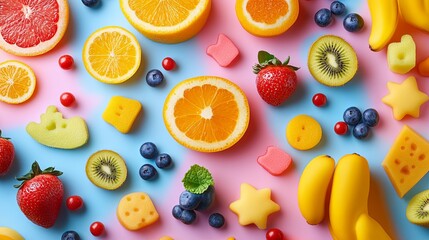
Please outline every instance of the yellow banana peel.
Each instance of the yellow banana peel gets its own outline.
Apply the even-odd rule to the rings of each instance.
[[[357,240],[368,240],[372,239],[377,240],[391,240],[390,236],[388,235],[380,224],[366,213],[362,213],[359,217],[356,223],[355,228],[356,232]]]
[[[404,21],[409,24],[419,29],[424,31],[429,32],[429,0],[397,0],[399,11]]]
[[[369,38],[369,46],[371,50],[375,51],[379,51],[385,47],[389,43],[395,32],[397,27],[398,21],[398,8],[396,0],[368,0],[368,5],[372,21],[371,31]],[[419,0],[402,0],[410,2],[416,1],[421,1]]]

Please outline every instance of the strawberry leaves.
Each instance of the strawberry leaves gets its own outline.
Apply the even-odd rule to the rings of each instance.
[[[40,175],[47,174],[57,176],[59,176],[63,174],[61,171],[55,170],[55,168],[53,167],[49,167],[42,171],[36,160],[32,165],[30,172],[29,172],[23,176],[15,178],[19,181],[23,181],[18,185],[14,185],[15,188],[20,188],[25,182],[34,178],[35,176]]]
[[[262,50],[258,52],[258,64],[256,64],[252,67],[253,71],[253,73],[257,74],[263,69],[269,66],[280,66],[287,67],[293,70],[294,71],[296,71],[300,68],[290,65],[289,66],[290,56],[288,56],[286,60],[282,62],[277,58],[273,55],[265,51]]]

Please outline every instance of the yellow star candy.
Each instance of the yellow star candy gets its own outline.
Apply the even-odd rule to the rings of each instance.
[[[239,224],[245,226],[253,223],[260,229],[266,229],[267,225],[267,219],[269,215],[280,210],[280,206],[278,204],[271,200],[271,190],[268,188],[258,190],[252,186],[246,183],[242,183],[240,189],[240,199],[235,201],[230,204],[230,208],[234,213],[238,215],[239,219]]]
[[[424,103],[429,100],[429,96],[423,92],[418,89],[417,83],[415,77],[411,76],[404,81],[404,82],[400,84],[392,82],[388,82],[387,86],[389,90],[389,94],[385,96],[381,101],[386,104],[392,108],[394,117],[397,120],[401,120],[405,115],[409,115],[413,117],[418,118],[420,113],[420,106]]]

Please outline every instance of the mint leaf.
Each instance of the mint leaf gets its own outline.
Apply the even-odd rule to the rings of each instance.
[[[261,64],[269,61],[275,58],[274,55],[271,54],[265,51],[262,51],[262,50],[258,52],[258,62]]]
[[[186,173],[182,181],[184,184],[184,188],[188,191],[195,194],[202,194],[206,189],[207,191],[208,187],[214,185],[214,181],[210,172],[205,168],[196,164],[195,164],[191,166],[191,167]]]

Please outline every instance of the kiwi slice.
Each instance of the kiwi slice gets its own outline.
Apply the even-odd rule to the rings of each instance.
[[[310,72],[315,79],[321,83],[328,86],[342,86],[351,80],[357,71],[358,63],[356,53],[352,47],[343,39],[337,36],[331,35],[326,35],[317,39],[311,46],[308,57],[308,67]]]
[[[425,190],[425,191],[419,193],[414,196],[410,201],[407,207],[406,212],[406,216],[408,220],[412,223],[420,225],[427,227],[429,227],[429,190]]]
[[[127,177],[127,168],[124,159],[120,155],[113,151],[109,150],[100,150],[91,155],[88,160],[86,164],[86,172],[87,176],[92,183],[97,186],[104,189],[110,190],[114,190],[120,187],[125,181]]]

